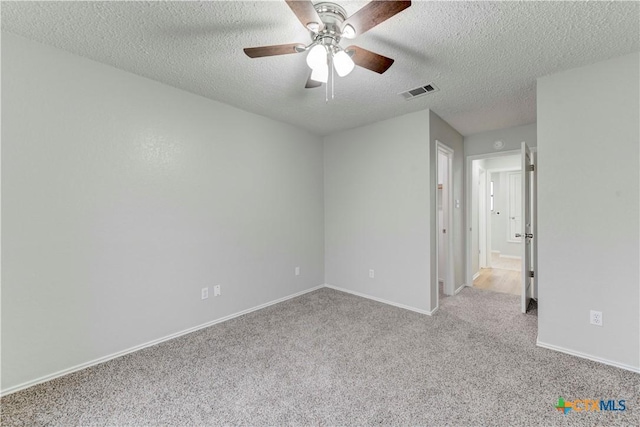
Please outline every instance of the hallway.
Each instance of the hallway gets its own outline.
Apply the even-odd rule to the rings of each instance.
[[[505,258],[496,253],[492,253],[491,268],[484,268],[480,269],[479,276],[472,282],[475,288],[516,295],[521,295],[521,259]]]

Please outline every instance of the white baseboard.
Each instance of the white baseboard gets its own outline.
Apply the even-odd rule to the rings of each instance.
[[[267,307],[302,295],[322,288],[326,285],[320,285],[315,287],[271,301],[239,312],[220,318],[162,337],[118,352],[96,359],[40,377],[0,391],[0,396],[5,396],[38,384],[46,382],[92,366],[97,365],[139,350],[179,337],[213,325],[227,321],[232,319]]]
[[[474,274],[472,279],[474,280],[478,278],[480,276],[480,272],[478,272]]]
[[[454,292],[454,295],[456,295],[467,285],[463,284],[457,288]]]
[[[606,359],[584,353],[545,343],[537,339],[535,344],[539,347],[548,349],[560,352],[581,358],[586,359],[604,364],[623,369],[636,373],[640,373],[640,367],[633,366],[624,364]]]
[[[329,284],[325,284],[325,287],[351,294],[361,297],[373,300],[379,302],[397,307],[427,315],[431,316],[438,310],[438,306],[431,311],[428,311],[409,306],[402,304],[390,301],[358,292],[335,286]]]
[[[496,250],[492,250],[491,253],[494,254],[500,254],[501,252]]]
[[[500,255],[500,258],[512,259],[516,259],[520,260],[521,258],[521,256],[504,255]]]

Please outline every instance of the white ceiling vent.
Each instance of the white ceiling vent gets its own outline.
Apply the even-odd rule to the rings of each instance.
[[[405,92],[399,93],[407,100],[413,99],[439,90],[434,84],[430,83],[423,86],[412,89]]]

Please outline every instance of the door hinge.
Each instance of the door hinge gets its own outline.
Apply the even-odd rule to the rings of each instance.
[[[531,172],[535,171],[535,165],[531,164],[532,165],[528,165],[528,171],[532,171]]]
[[[534,278],[535,276],[533,269],[532,271],[529,271],[529,275],[527,275],[531,278]]]

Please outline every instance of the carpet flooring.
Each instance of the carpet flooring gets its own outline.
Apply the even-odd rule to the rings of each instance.
[[[518,296],[465,288],[458,295],[441,299],[439,312],[430,317],[330,289],[324,288],[287,301],[1,398],[2,426],[105,425],[345,425],[508,426],[640,425],[639,375],[630,372],[536,347],[537,318],[535,312],[525,315],[519,313]],[[577,412],[562,413],[553,408],[561,395],[565,399],[626,399],[627,411]]]

